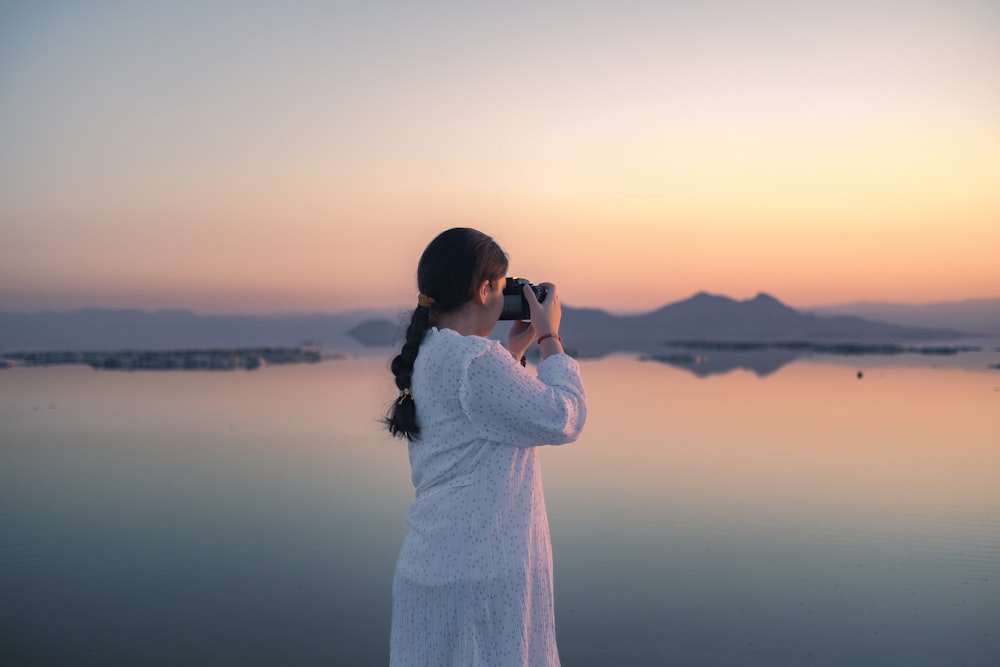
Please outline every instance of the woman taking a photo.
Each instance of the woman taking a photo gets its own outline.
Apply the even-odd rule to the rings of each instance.
[[[523,286],[532,321],[514,321],[504,345],[487,338],[502,312],[508,256],[488,235],[466,227],[441,232],[426,248],[419,261],[417,275],[419,297],[400,353],[390,365],[400,392],[385,421],[391,434],[407,439],[415,496],[408,515],[409,531],[403,544],[394,575],[390,665],[395,667],[494,666],[542,667],[559,666],[555,637],[550,539],[536,446],[571,442],[577,438],[586,418],[585,398],[577,363],[564,353],[558,331],[561,314],[558,292],[552,283],[542,283],[548,292],[540,304],[530,286]],[[530,345],[538,344],[541,354],[536,376],[517,363]]]

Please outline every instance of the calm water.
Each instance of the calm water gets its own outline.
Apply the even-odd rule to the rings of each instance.
[[[920,358],[797,361],[764,378],[742,370],[700,379],[684,370],[622,356],[582,363],[592,414],[583,438],[573,445],[543,451],[543,466],[555,557],[557,625],[563,665],[816,665],[987,666],[1000,659],[1000,370]],[[393,391],[381,357],[233,373],[98,372],[80,368],[10,369],[0,373],[0,665],[377,665],[386,664],[392,571],[412,493],[404,445],[384,437],[375,422]]]

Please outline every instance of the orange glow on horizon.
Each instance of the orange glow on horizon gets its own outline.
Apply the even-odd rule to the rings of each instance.
[[[902,21],[893,3],[803,10],[764,1],[729,13],[661,6],[609,17],[590,7],[576,7],[570,24],[545,12],[521,23],[476,10],[452,18],[462,30],[443,30],[432,12],[417,23],[364,7],[346,17],[330,9],[299,17],[263,7],[241,12],[234,33],[191,22],[171,7],[122,9],[121,15],[83,8],[56,14],[39,7],[20,17],[32,38],[14,41],[0,93],[8,108],[0,138],[0,311],[89,306],[174,307],[217,312],[318,311],[394,307],[413,300],[415,264],[426,242],[448,225],[470,225],[492,234],[510,253],[513,273],[560,284],[566,303],[622,311],[646,311],[703,290],[745,299],[763,290],[796,307],[871,300],[914,303],[1000,296],[1000,104],[994,81],[1000,58],[994,37],[1000,16],[985,7],[940,5]],[[263,26],[278,27],[273,45],[244,40]],[[55,46],[80,55],[79,63],[53,56]],[[180,55],[174,47],[180,39],[192,47]]]

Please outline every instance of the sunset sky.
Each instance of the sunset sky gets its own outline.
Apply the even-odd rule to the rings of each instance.
[[[1000,3],[983,0],[612,2],[48,2],[0,3],[0,311],[90,306],[188,308],[201,312],[329,311],[408,304],[415,300],[414,271],[421,249],[439,231],[453,225],[475,226],[493,235],[510,254],[512,274],[558,283],[565,303],[624,311],[648,310],[703,290],[743,299],[765,290],[794,307],[869,300],[917,302],[1000,296]]]

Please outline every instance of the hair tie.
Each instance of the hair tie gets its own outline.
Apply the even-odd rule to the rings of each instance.
[[[423,307],[430,309],[434,304],[436,300],[431,297],[426,295],[421,293],[422,294],[418,294],[418,306]]]
[[[406,389],[401,390],[399,396],[398,403],[402,404],[405,399],[408,398],[412,401],[413,397],[411,390],[408,388],[404,388]]]

